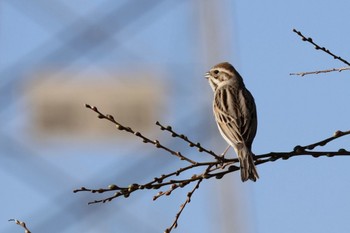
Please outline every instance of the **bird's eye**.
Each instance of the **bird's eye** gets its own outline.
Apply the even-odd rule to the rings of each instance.
[[[214,70],[213,72],[214,74],[218,74],[220,72],[218,70]]]

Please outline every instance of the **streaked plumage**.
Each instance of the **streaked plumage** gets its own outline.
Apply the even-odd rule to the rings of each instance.
[[[246,181],[249,179],[255,182],[259,177],[254,164],[253,155],[251,148],[257,129],[257,117],[254,99],[250,92],[246,89],[242,78],[232,65],[226,62],[215,65],[205,76],[208,80],[214,92],[214,97],[213,108],[214,114],[220,133],[229,145],[233,147],[239,159],[241,168],[241,177],[242,181]]]

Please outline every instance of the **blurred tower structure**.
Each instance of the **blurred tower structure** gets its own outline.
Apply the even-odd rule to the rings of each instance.
[[[202,46],[202,50],[204,54],[203,58],[203,62],[208,69],[219,62],[228,61],[232,63],[237,60],[237,51],[234,28],[236,18],[232,3],[224,2],[207,1],[197,1],[200,5],[199,10],[201,30],[203,39]],[[251,228],[246,220],[249,219],[249,210],[245,202],[244,194],[246,190],[241,190],[237,188],[239,183],[236,178],[228,177],[222,182],[218,182],[217,187],[214,192],[214,193],[220,197],[218,199],[220,203],[217,207],[217,213],[220,217],[218,221],[219,228],[218,232],[249,232]],[[223,142],[217,132],[213,133],[212,136],[216,138],[218,142],[216,148],[224,149]],[[231,148],[226,156],[236,156]],[[213,130],[219,132],[215,125]]]
[[[2,218],[20,218],[28,222],[33,232],[115,232],[116,224],[121,232],[161,232],[172,220],[180,202],[165,201],[157,212],[147,203],[151,201],[150,195],[136,196],[131,200],[117,200],[115,205],[86,206],[87,202],[98,197],[72,194],[71,190],[82,185],[98,187],[118,182],[125,184],[138,180],[142,182],[171,169],[181,166],[180,162],[156,150],[145,150],[145,146],[135,139],[116,132],[111,125],[97,120],[94,114],[83,108],[84,103],[95,105],[129,125],[184,151],[192,154],[190,148],[160,134],[153,124],[156,120],[163,120],[205,143],[221,140],[216,133],[208,133],[209,129],[217,132],[211,112],[211,91],[202,77],[205,70],[219,61],[232,59],[232,17],[228,1],[170,1],[114,1],[110,0],[89,2],[84,1],[72,2],[62,0],[44,1],[5,0],[1,4],[0,24],[1,32],[0,89],[0,151],[1,185],[6,188],[1,204],[6,211],[0,214]],[[199,219],[216,219],[212,222],[203,222],[203,232],[214,229],[220,232],[247,232],[240,218],[240,204],[234,201],[240,196],[231,179],[217,182],[207,195],[198,198],[206,203],[213,203],[212,211],[198,211]],[[191,220],[183,217],[184,226],[191,226]],[[181,202],[185,195],[180,193],[173,193]],[[0,228],[0,232],[8,232],[12,225]],[[203,93],[204,88],[193,88],[202,85],[208,89]],[[206,117],[193,119],[197,114]],[[215,149],[224,146],[223,141]],[[208,96],[205,102],[202,96]]]

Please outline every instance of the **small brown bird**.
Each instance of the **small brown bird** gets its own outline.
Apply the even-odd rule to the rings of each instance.
[[[252,145],[257,129],[257,116],[255,102],[253,97],[250,92],[246,89],[242,78],[240,75],[231,64],[227,62],[223,62],[216,65],[209,70],[205,76],[208,80],[211,87],[214,92],[213,111],[220,133],[229,145],[234,148],[240,162],[241,178],[243,182],[249,180],[256,181],[259,177],[254,163],[253,154],[251,150]]]

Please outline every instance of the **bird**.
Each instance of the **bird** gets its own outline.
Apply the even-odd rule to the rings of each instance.
[[[254,98],[245,85],[241,76],[231,64],[227,62],[222,62],[212,67],[205,75],[214,93],[213,110],[215,118],[220,134],[229,145],[235,150],[240,164],[241,178],[242,182],[249,180],[256,181],[259,177],[254,162],[254,155],[252,152],[252,144],[257,131],[257,112]],[[226,149],[223,155],[228,151]]]

